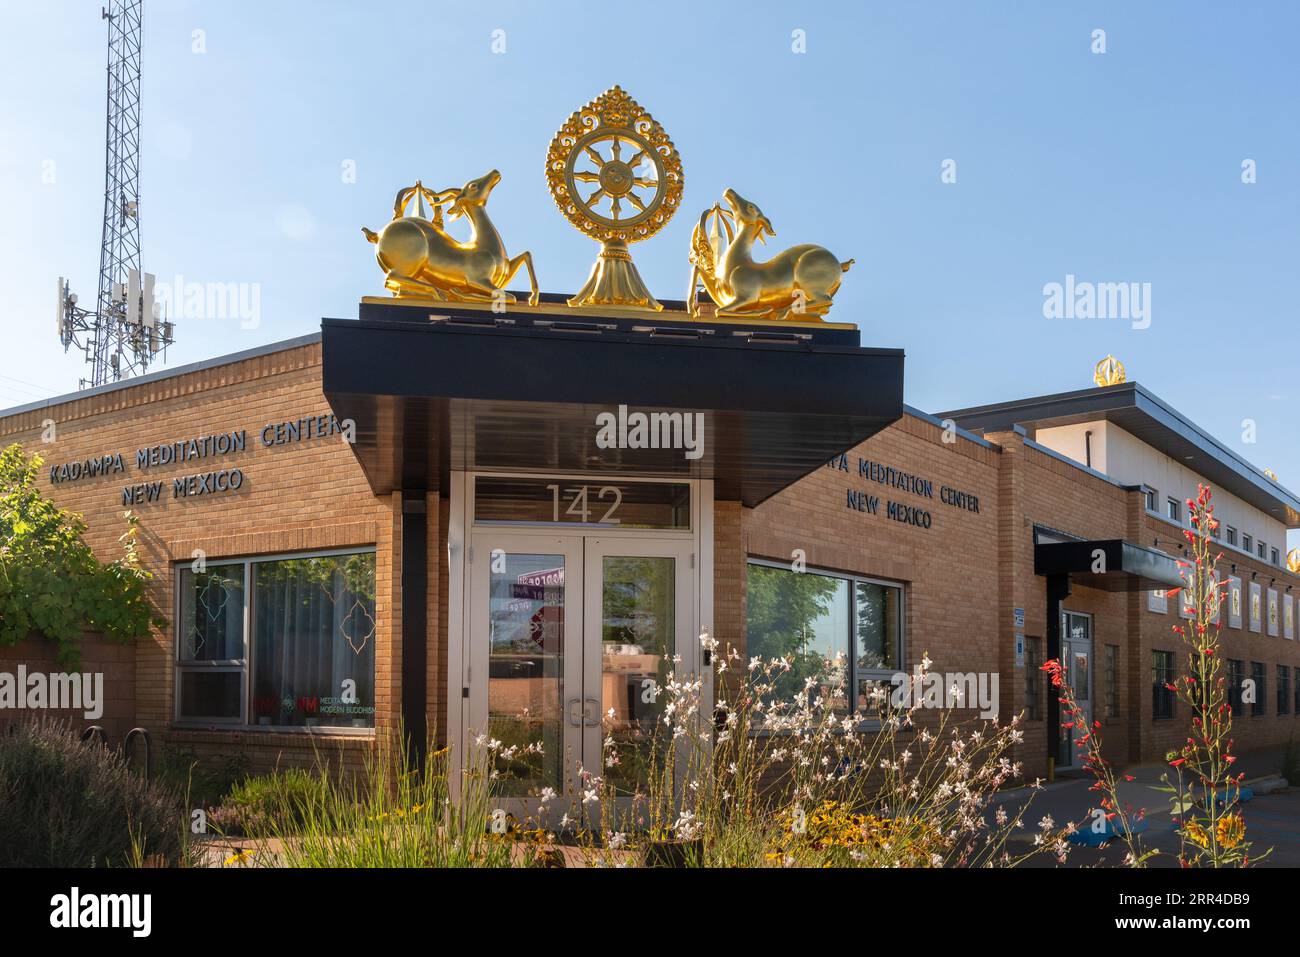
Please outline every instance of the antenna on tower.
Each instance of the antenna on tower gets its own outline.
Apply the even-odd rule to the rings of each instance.
[[[141,272],[139,204],[140,110],[142,15],[143,0],[111,0],[101,13],[108,25],[107,114],[104,210],[98,288],[94,309],[81,308],[68,283],[61,276],[58,285],[58,333],[66,351],[72,344],[82,349],[91,368],[91,376],[80,380],[80,388],[93,387],[143,373],[152,359],[174,341],[174,325],[161,311],[153,296],[154,275]]]

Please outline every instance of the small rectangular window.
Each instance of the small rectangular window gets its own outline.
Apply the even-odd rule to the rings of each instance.
[[[1252,716],[1260,716],[1266,714],[1266,665],[1258,662],[1252,662],[1252,678],[1254,682],[1254,700],[1251,711]]]
[[[1144,488],[1145,504],[1146,511],[1154,512],[1158,511],[1158,491],[1151,488]]]
[[[1152,650],[1152,665],[1153,719],[1169,719],[1173,717],[1175,693],[1172,689],[1174,678],[1174,653],[1170,651]]]
[[[1243,534],[1242,539],[1242,546],[1243,550],[1249,553],[1253,550],[1253,537],[1249,534]]]
[[[1118,664],[1119,654],[1119,646],[1108,644],[1105,648],[1105,677],[1106,713],[1108,718],[1117,718],[1119,714]]]
[[[1290,682],[1291,678],[1289,666],[1279,664],[1276,668],[1277,682],[1277,715],[1288,714],[1290,710],[1291,696]]]
[[[1267,552],[1267,546],[1264,541],[1260,540],[1257,546],[1257,556],[1261,559],[1266,558]]]
[[[1171,497],[1167,499],[1167,515],[1170,520],[1181,524],[1181,503],[1176,499]]]
[[[1271,563],[1276,566],[1280,566],[1280,552],[1278,548],[1273,548],[1271,551]]]
[[[1244,663],[1240,660],[1230,658],[1228,662],[1227,691],[1228,702],[1233,716],[1241,716],[1243,712],[1242,699],[1242,686],[1244,678]]]
[[[1231,526],[1227,526],[1226,531],[1226,538],[1227,544],[1235,547],[1238,543],[1238,534],[1237,529]]]
[[[1041,720],[1040,697],[1042,657],[1041,652],[1041,639],[1037,637],[1026,637],[1025,683],[1026,713],[1027,720]]]

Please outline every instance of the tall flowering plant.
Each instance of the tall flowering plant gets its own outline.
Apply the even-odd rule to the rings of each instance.
[[[1187,499],[1191,528],[1183,531],[1189,546],[1189,560],[1178,560],[1184,586],[1169,593],[1179,594],[1186,618],[1172,628],[1188,649],[1188,671],[1166,686],[1191,711],[1191,725],[1185,743],[1165,756],[1173,771],[1163,777],[1180,843],[1179,859],[1183,866],[1210,867],[1245,866],[1264,855],[1253,855],[1246,833],[1240,798],[1242,774],[1234,771],[1232,715],[1221,652],[1222,604],[1227,581],[1220,581],[1216,569],[1223,556],[1212,536],[1218,528],[1210,488],[1202,484],[1195,499]]]
[[[1063,729],[1080,732],[1074,740],[1083,769],[1095,779],[1089,790],[1099,793],[1099,807],[1091,820],[1082,826],[1098,828],[1119,838],[1127,848],[1124,865],[1137,868],[1145,867],[1150,858],[1158,854],[1158,850],[1145,848],[1134,826],[1145,819],[1145,808],[1137,808],[1122,800],[1119,791],[1119,781],[1134,781],[1133,775],[1119,773],[1103,754],[1100,722],[1095,720],[1090,723],[1086,710],[1080,706],[1060,660],[1053,659],[1044,663],[1041,668],[1057,691],[1061,707],[1061,725]]]

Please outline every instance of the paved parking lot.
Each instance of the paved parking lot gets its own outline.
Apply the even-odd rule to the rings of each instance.
[[[1259,795],[1242,805],[1249,839],[1258,853],[1273,848],[1259,866],[1276,867],[1300,867],[1300,787],[1290,787],[1282,791]],[[1169,814],[1167,795],[1155,789],[1168,768],[1161,764],[1132,767],[1125,770],[1136,779],[1121,785],[1121,800],[1135,808],[1146,808],[1148,829],[1140,835],[1144,845],[1162,852],[1148,863],[1151,867],[1176,867],[1179,842]],[[1033,795],[1027,820],[1032,828],[1047,814],[1059,825],[1071,820],[1080,823],[1091,819],[1090,811],[1097,806],[1098,793],[1090,790],[1092,778],[1072,777],[1051,783]],[[1126,850],[1122,842],[1114,841],[1105,848],[1072,847],[1068,866],[1080,867],[1121,865]],[[1279,772],[1282,762],[1282,749],[1272,749],[1240,755],[1238,764],[1248,779]],[[1013,807],[1029,796],[1022,790],[1005,794],[999,801]],[[1044,857],[1035,861],[1031,866],[1056,867],[1054,860]],[[1017,845],[1025,848],[1030,838]]]

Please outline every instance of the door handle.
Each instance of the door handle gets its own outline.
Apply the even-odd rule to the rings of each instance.
[[[600,702],[594,698],[586,698],[584,702],[583,712],[584,724],[588,727],[600,726]]]
[[[581,718],[575,716],[574,708],[582,703],[582,699],[573,696],[566,704],[567,718],[569,724],[574,727],[582,727],[585,716],[585,707],[583,717]]]

